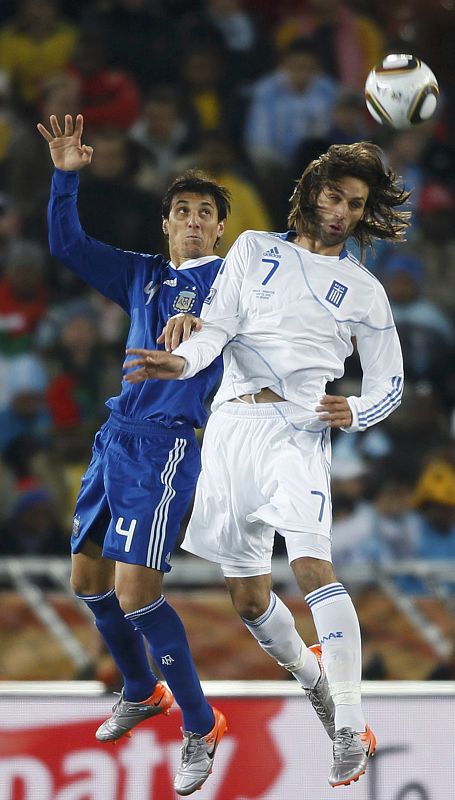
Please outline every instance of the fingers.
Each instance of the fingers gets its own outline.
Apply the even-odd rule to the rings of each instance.
[[[159,344],[164,343],[166,352],[172,352],[181,342],[189,339],[192,332],[201,330],[203,321],[189,313],[182,313],[170,318],[157,340]]]
[[[126,355],[135,355],[139,356],[143,358],[147,357],[152,351],[142,348],[127,348],[125,352],[126,352]]]
[[[321,399],[319,405],[316,406],[316,411],[320,420],[326,422],[328,426],[332,428],[349,427],[352,425],[352,413],[346,397],[342,396],[338,396],[324,395]]]
[[[37,128],[40,133],[47,142],[50,143],[53,139],[54,138],[52,135],[42,123],[37,123]]]
[[[202,328],[202,321],[200,318],[190,315],[186,315],[187,318],[184,324],[184,328],[183,339],[185,341],[189,339],[192,332],[195,331],[200,331]]]
[[[68,137],[72,136],[73,132],[73,121],[71,115],[67,114],[66,113],[64,121],[65,125],[64,134],[67,138]]]
[[[139,369],[131,372],[124,376],[124,380],[128,383],[135,384],[143,382],[149,378],[149,377],[145,369]]]
[[[139,357],[124,361],[124,369],[131,370],[124,376],[124,380],[129,383],[136,383],[144,380],[148,378],[156,378],[164,380],[173,380],[180,376],[183,370],[186,361],[181,357],[166,353],[162,351],[154,351],[132,348],[126,351],[127,356],[134,355]],[[134,371],[137,366],[138,370]]]
[[[125,369],[129,369],[137,367],[144,367],[146,364],[146,358],[142,357],[144,358],[141,358],[133,359],[129,361],[125,361],[123,364],[123,368]]]
[[[83,160],[87,163],[90,163],[92,159],[93,151],[93,147],[86,145],[82,145],[81,149],[82,151]]]
[[[63,132],[56,115],[51,115],[49,119],[52,133],[41,123],[37,123],[37,129],[45,139],[49,142],[53,140],[53,138],[66,137],[70,137],[74,134],[80,139],[82,138],[83,128],[83,115],[79,114],[77,115],[75,124],[73,123],[73,119],[70,114],[66,114],[64,120],[64,130]]]
[[[79,113],[76,117],[75,127],[74,131],[80,139],[82,138],[83,130],[83,115]]]
[[[51,115],[50,118],[50,123],[52,130],[53,133],[55,137],[62,137],[63,135],[62,131],[59,124],[57,117],[55,115]]]
[[[186,313],[183,318],[179,323],[175,325],[172,334],[170,344],[170,351],[174,350],[180,343],[182,340],[184,341],[189,339],[192,329],[192,317]]]

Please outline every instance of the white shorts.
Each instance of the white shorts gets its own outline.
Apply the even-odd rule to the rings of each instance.
[[[228,402],[212,413],[207,424],[202,449],[202,469],[197,485],[193,511],[182,546],[183,549],[208,560],[221,563],[225,576],[231,577],[266,574],[270,571],[275,530],[285,537],[289,561],[302,556],[310,556],[331,561],[330,428],[315,433],[301,429],[302,409],[289,402],[250,405]]]

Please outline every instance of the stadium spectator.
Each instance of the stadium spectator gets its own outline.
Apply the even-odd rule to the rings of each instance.
[[[420,195],[426,176],[423,160],[425,151],[431,139],[431,125],[424,125],[414,130],[399,130],[389,133],[388,140],[384,145],[385,158],[387,166],[402,177],[407,190],[411,192],[409,206],[415,216],[418,207]],[[412,239],[413,227],[408,232],[407,240]],[[417,216],[412,217],[416,225]]]
[[[449,180],[436,182],[432,181],[426,183],[422,186],[417,209],[418,229],[413,244],[425,264],[425,269],[427,277],[426,289],[427,297],[452,315],[455,313],[455,271],[452,266],[455,259],[455,192],[451,187]]]
[[[202,49],[208,44],[216,43],[223,52],[226,60],[226,70],[230,82],[239,89],[272,68],[275,58],[275,50],[272,38],[263,22],[263,15],[252,10],[249,3],[238,0],[206,0],[199,9],[197,8],[185,13],[178,25],[179,40],[184,44],[189,41],[198,45]]]
[[[68,547],[68,538],[58,520],[57,512],[51,495],[45,488],[35,481],[24,481],[18,485],[14,502],[10,513],[0,526],[0,556],[56,556],[66,554]]]
[[[313,44],[309,40],[299,39],[293,41],[283,53],[280,65],[276,69],[253,84],[250,93],[250,104],[246,114],[245,127],[245,144],[249,157],[261,174],[289,167],[299,145],[306,139],[326,136],[330,126],[330,120],[339,89],[335,81],[322,70]]]
[[[196,121],[190,110],[185,114],[178,87],[171,85],[160,85],[152,88],[145,98],[141,114],[128,133],[129,139],[136,145],[139,164],[136,183],[144,189],[161,194],[178,171],[175,160],[194,149]]]
[[[447,365],[453,357],[455,350],[455,330],[451,320],[438,306],[425,297],[425,270],[423,262],[411,252],[399,251],[388,257],[381,265],[378,274],[388,294],[402,346],[404,363],[408,382],[426,382],[448,402],[449,406],[455,401],[455,397],[450,397],[450,389],[447,384]]]
[[[321,67],[328,74],[347,87],[363,90],[366,76],[370,69],[383,57],[385,50],[385,38],[382,30],[371,16],[356,12],[348,0],[302,0],[297,3],[293,12],[278,25],[276,39],[278,46],[282,49],[286,48],[292,40],[300,36],[310,38],[314,43]]]
[[[133,78],[123,70],[109,66],[106,36],[98,27],[82,28],[69,69],[69,74],[78,80],[80,85],[80,103],[88,128],[111,127],[126,130],[133,124],[140,114],[141,98],[139,88]]]
[[[211,131],[223,127],[230,135],[234,135],[239,126],[234,110],[236,94],[229,80],[225,54],[211,42],[201,47],[190,42],[183,51],[179,77],[182,93],[188,108],[187,113],[196,120],[197,132]]]
[[[39,322],[47,311],[48,295],[45,279],[45,257],[43,249],[37,243],[26,240],[17,240],[7,249],[3,271],[3,276],[0,280],[0,353],[10,355],[29,351],[32,347],[34,334]]]
[[[49,374],[49,384],[47,390],[47,401],[54,429],[69,427],[77,428],[81,437],[92,437],[105,419],[106,413],[104,402],[107,392],[109,372],[107,357],[107,350],[102,347],[99,332],[97,316],[94,309],[87,303],[80,302],[65,305],[61,310],[61,323],[52,347],[47,350],[47,366]]]
[[[95,27],[104,33],[110,67],[125,72],[131,76],[142,92],[147,93],[154,84],[175,80],[175,62],[169,56],[175,46],[176,32],[178,21],[172,13],[172,9],[168,3],[145,0],[113,0],[107,3],[87,3],[88,8],[84,10],[83,21],[84,27]]]
[[[17,100],[28,110],[32,110],[39,98],[44,81],[67,67],[71,59],[77,39],[77,28],[62,17],[58,0],[19,0],[17,14],[13,19],[0,30],[0,68],[5,70],[14,87]]]
[[[419,523],[419,539],[417,549],[417,556],[426,559],[450,559],[455,560],[455,468],[452,463],[442,458],[436,458],[428,463],[419,477],[412,499],[412,503],[417,512]]]
[[[17,204],[10,195],[0,192],[0,280],[4,273],[5,266],[8,259],[8,254],[13,244],[18,240],[22,230],[22,216]]]
[[[371,503],[366,498],[366,491],[369,474],[368,466],[355,451],[338,450],[335,446],[331,470],[331,487],[333,507],[332,548],[334,563],[338,566],[375,562],[380,560],[381,552],[380,543],[373,537],[374,519],[374,510]]]
[[[4,454],[14,441],[28,437],[41,445],[45,445],[49,443],[51,424],[49,412],[46,402],[46,393],[48,381],[44,366],[37,356],[30,354],[21,354],[10,359],[8,367],[8,386],[9,400],[7,406],[0,411],[0,453]]]

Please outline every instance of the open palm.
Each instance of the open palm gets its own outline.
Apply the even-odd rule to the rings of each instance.
[[[50,153],[55,167],[64,171],[77,171],[91,162],[93,151],[92,147],[81,143],[83,128],[83,116],[78,114],[74,123],[71,115],[65,115],[64,131],[62,131],[56,116],[51,114],[49,120],[52,133],[41,123],[37,123],[37,129],[49,145]]]

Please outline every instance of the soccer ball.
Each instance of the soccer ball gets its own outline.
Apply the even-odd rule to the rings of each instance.
[[[431,118],[436,108],[439,94],[438,83],[434,74],[424,62],[412,55],[406,54],[390,54],[385,57],[381,63],[377,65],[369,72],[365,86],[365,99],[368,110],[374,119],[381,124],[387,125],[399,130],[409,128]]]

